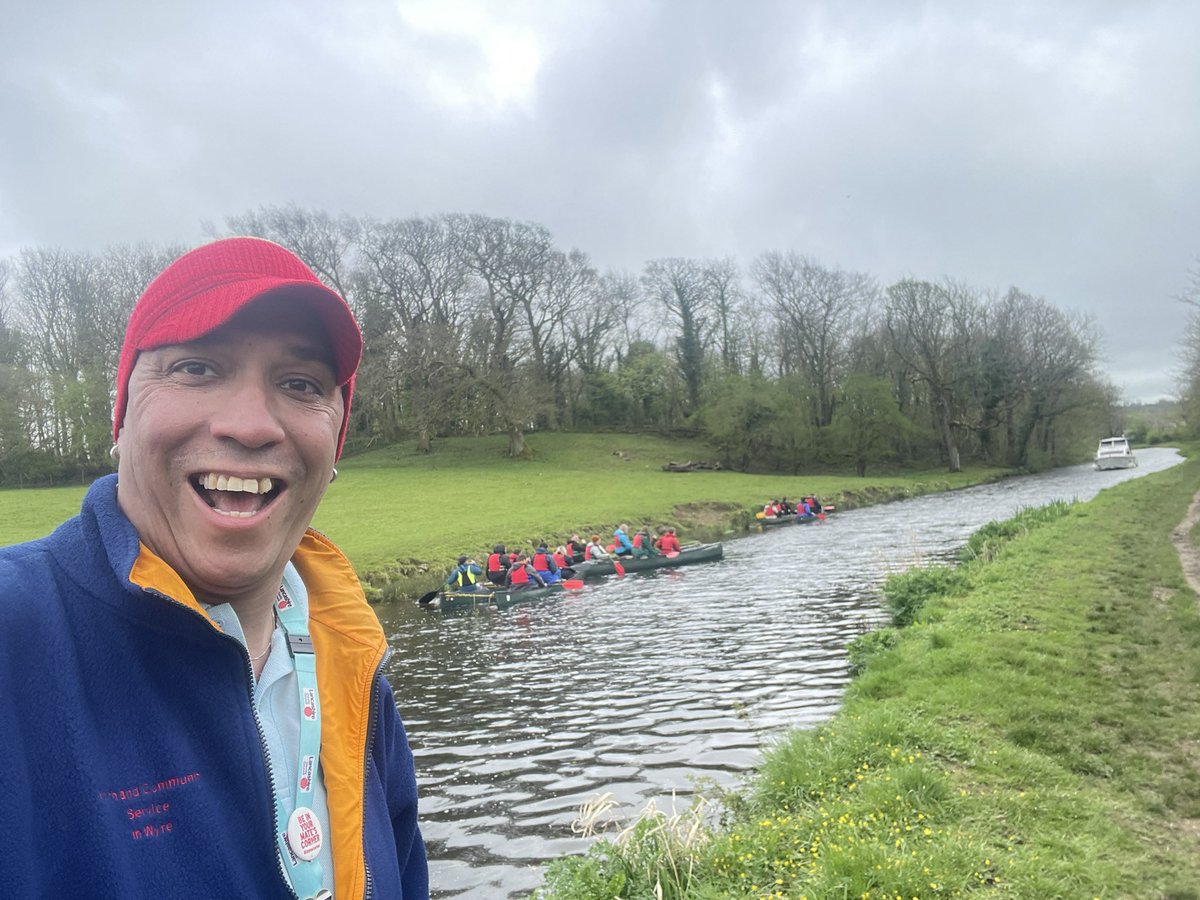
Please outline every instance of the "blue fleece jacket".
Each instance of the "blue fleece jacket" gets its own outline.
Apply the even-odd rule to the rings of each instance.
[[[140,588],[145,572],[162,573],[162,564],[139,545],[137,533],[117,507],[115,475],[93,484],[78,515],[45,539],[0,550],[0,879],[7,898],[292,898],[275,856],[273,799],[258,725],[251,706],[252,675],[243,645],[213,626],[178,579]],[[347,753],[332,748],[328,774],[332,830],[338,900],[364,896],[386,900],[429,897],[425,852],[417,825],[414,763],[389,685],[382,676],[383,634],[344,558],[323,538],[310,531],[293,559],[307,582],[325,580],[334,587],[331,602],[313,592],[310,613],[323,709]],[[321,674],[321,656],[342,668]]]

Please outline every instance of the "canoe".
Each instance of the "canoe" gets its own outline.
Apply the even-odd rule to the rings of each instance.
[[[599,578],[615,574],[616,569],[612,560],[599,560],[573,564],[574,578],[540,588],[534,588],[518,591],[490,587],[472,592],[443,592],[421,598],[423,606],[446,612],[492,607],[499,608],[540,600],[559,593],[569,586],[579,588],[582,580]],[[717,543],[687,545],[674,555],[659,555],[642,558],[623,557],[619,560],[625,573],[684,566],[723,558],[723,544]]]
[[[793,515],[772,517],[772,516],[763,516],[757,520],[763,527],[794,524],[810,524],[821,520],[821,516],[814,514],[803,514],[799,513]]]
[[[487,607],[503,608],[520,603],[535,601],[563,591],[565,586],[561,583],[555,583],[542,588],[534,588],[516,591],[508,590],[480,590],[472,592],[447,592],[439,594],[431,604],[442,611],[466,610]]]
[[[723,545],[719,542],[714,543],[687,545],[674,555],[657,555],[646,557],[620,557],[618,561],[626,573],[639,572],[662,568],[670,568],[723,559]],[[576,579],[587,580],[608,576],[617,572],[613,560],[593,560],[572,564]]]

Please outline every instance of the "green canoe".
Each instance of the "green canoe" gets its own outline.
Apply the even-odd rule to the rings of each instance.
[[[555,583],[542,588],[534,588],[516,591],[506,590],[480,590],[472,592],[445,592],[436,597],[432,604],[442,611],[456,611],[490,606],[500,608],[541,599],[547,596],[564,591],[563,583]]]
[[[626,573],[638,572],[661,568],[676,567],[723,559],[723,544],[718,542],[685,546],[677,553],[673,555],[658,554],[647,557],[619,557],[617,561]],[[583,562],[571,565],[577,579],[588,580],[613,575],[616,571],[614,561],[610,559]]]
[[[765,528],[774,526],[794,524],[810,524],[824,519],[822,515],[814,514],[807,515],[803,514],[793,514],[791,515],[772,517],[764,516],[756,519],[758,523]]]

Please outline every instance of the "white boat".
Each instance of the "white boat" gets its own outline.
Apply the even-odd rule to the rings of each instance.
[[[1105,438],[1101,440],[1094,461],[1094,465],[1097,470],[1123,469],[1137,466],[1137,459],[1124,436]]]

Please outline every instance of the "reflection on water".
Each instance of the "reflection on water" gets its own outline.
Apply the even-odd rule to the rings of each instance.
[[[463,615],[438,615],[409,604],[379,608],[394,653],[387,667],[416,754],[423,824],[435,897],[478,898],[523,897],[539,883],[541,862],[588,846],[569,829],[581,803],[597,793],[611,792],[630,814],[654,798],[661,809],[690,794],[697,776],[730,785],[755,765],[763,739],[787,727],[821,722],[835,711],[848,677],[844,645],[883,619],[876,589],[887,573],[954,553],[981,524],[1054,499],[1089,499],[1104,487],[1181,462],[1171,449],[1139,450],[1140,468],[1101,473],[1086,465],[961,491],[833,514],[824,524],[787,527],[730,541],[721,562],[612,580],[527,606]]]

